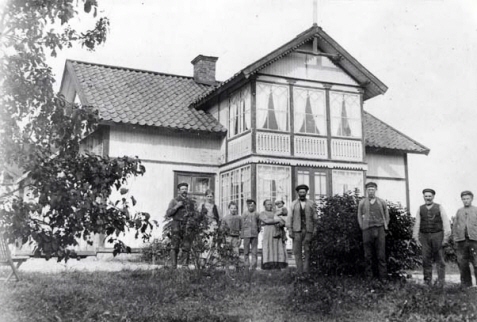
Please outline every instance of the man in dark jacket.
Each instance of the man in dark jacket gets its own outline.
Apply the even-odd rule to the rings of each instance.
[[[193,237],[193,227],[190,227],[194,222],[196,215],[195,202],[188,197],[188,183],[179,183],[177,187],[178,189],[178,196],[170,201],[166,214],[166,218],[172,218],[171,226],[171,259],[173,268],[177,268],[177,259],[180,247],[182,244],[182,250],[185,261],[185,264],[188,264],[189,258],[189,254],[191,249]]]
[[[366,187],[367,197],[360,201],[358,208],[358,222],[363,234],[363,243],[365,259],[365,271],[367,278],[371,279],[373,276],[373,271],[376,271],[376,265],[379,279],[384,281],[387,277],[387,267],[385,253],[385,235],[388,228],[389,220],[389,215],[386,202],[376,196],[377,184],[373,182],[369,182],[364,186]],[[376,253],[377,263],[373,263],[373,253]]]
[[[293,240],[293,255],[295,259],[298,274],[309,274],[310,249],[310,245],[314,231],[314,223],[316,211],[316,204],[312,201],[306,198],[309,188],[307,185],[300,185],[295,188],[299,198],[292,202],[289,214],[286,219],[286,226],[289,231],[290,236]],[[303,252],[304,254],[304,263],[303,260]]]

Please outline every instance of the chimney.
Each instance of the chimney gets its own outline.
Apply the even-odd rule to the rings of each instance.
[[[191,61],[194,67],[194,81],[198,83],[209,85],[214,85],[216,82],[215,73],[216,75],[216,62],[218,59],[218,57],[199,55]]]

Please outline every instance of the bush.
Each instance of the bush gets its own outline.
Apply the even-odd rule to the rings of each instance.
[[[351,275],[362,274],[364,270],[364,256],[361,230],[357,221],[357,210],[360,199],[357,195],[349,193],[342,196],[338,195],[323,198],[316,223],[317,229],[311,245],[311,269],[325,274],[340,275],[344,274]],[[413,217],[399,204],[388,203],[390,217],[389,230],[386,239],[386,251],[389,274],[400,274],[405,269],[411,269],[420,264],[417,246],[412,238]]]

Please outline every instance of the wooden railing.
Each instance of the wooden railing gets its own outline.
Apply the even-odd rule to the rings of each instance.
[[[360,141],[348,140],[332,139],[331,144],[331,158],[336,160],[359,161],[363,161],[363,155],[362,142]]]
[[[282,134],[261,132],[257,132],[257,153],[264,154],[290,156],[290,134]]]
[[[294,141],[294,152],[295,156],[310,158],[319,158],[326,159],[328,158],[327,145],[327,138],[322,138],[303,136],[295,136]]]
[[[228,142],[228,161],[231,161],[247,155],[251,153],[251,133],[249,133],[234,139]]]

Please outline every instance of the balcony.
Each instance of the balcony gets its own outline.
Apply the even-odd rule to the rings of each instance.
[[[294,148],[295,156],[300,157],[309,158],[328,159],[327,143],[327,139],[323,138],[303,136],[295,136],[294,141]]]
[[[256,136],[257,142],[257,153],[262,154],[273,155],[286,156],[290,156],[291,152],[290,145],[290,134],[283,134],[263,132],[257,132]]]
[[[356,161],[363,161],[363,150],[361,141],[350,140],[332,139],[331,142],[331,157],[333,160]]]

